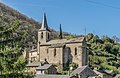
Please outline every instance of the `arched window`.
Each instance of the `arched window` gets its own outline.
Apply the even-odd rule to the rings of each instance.
[[[77,55],[77,48],[75,48],[75,55]]]
[[[46,49],[48,55],[49,52],[49,51],[50,50]]]
[[[43,32],[41,32],[41,39],[43,39]]]
[[[56,55],[56,47],[54,50],[54,58]]]

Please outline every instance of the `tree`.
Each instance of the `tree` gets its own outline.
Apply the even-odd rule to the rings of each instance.
[[[24,69],[26,62],[24,58],[22,56],[23,47],[22,47],[24,40],[27,35],[27,33],[18,33],[18,31],[20,23],[19,21],[15,21],[10,24],[6,23],[2,20],[4,20],[1,16],[0,21],[0,68],[1,74],[6,74],[19,73]]]
[[[120,58],[119,59],[120,53],[120,44],[118,42],[117,43],[115,39],[118,39],[116,38],[114,39],[107,36],[103,36],[102,38],[99,38],[99,36],[95,35],[91,33],[86,36],[87,45],[89,45],[88,48],[90,50],[89,53],[89,65],[92,69],[97,68],[99,70],[105,70],[105,69],[109,70],[113,70],[114,72],[114,73],[118,74],[116,73],[120,73],[120,72],[117,71],[119,71],[118,68],[120,68],[119,60]]]
[[[62,30],[61,23],[60,25],[60,35],[59,36],[61,40],[63,37]]]
[[[102,37],[102,40],[105,42],[114,43],[114,40],[110,38],[106,35]]]
[[[77,68],[79,66],[77,64],[73,62],[73,63],[70,64],[69,67],[73,67],[73,70]]]
[[[116,44],[117,43],[118,43],[120,39],[116,36],[113,36],[112,38]]]

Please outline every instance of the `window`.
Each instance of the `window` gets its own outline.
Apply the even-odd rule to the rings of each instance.
[[[43,39],[43,32],[41,32],[41,39]]]
[[[48,34],[48,40],[50,37],[49,32]]]
[[[47,50],[47,54],[50,52],[48,51],[50,50],[46,49]]]
[[[54,50],[54,58],[56,55],[56,47]]]
[[[75,48],[75,55],[77,55],[77,48]]]

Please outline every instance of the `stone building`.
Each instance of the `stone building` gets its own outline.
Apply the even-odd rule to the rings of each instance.
[[[34,62],[27,64],[26,69],[27,72],[31,72],[36,74],[36,68],[41,66],[45,66],[43,65],[48,64],[48,62]]]
[[[87,66],[82,66],[74,70],[71,74],[67,75],[63,75],[53,74],[36,74],[35,78],[98,78],[98,75],[92,70]]]
[[[35,57],[33,58],[37,58],[38,61],[42,61],[47,60],[48,62],[48,63],[56,65],[57,69],[62,69],[68,66],[66,65],[74,62],[80,67],[88,64],[88,52],[86,42],[84,37],[80,37],[69,39],[52,39],[51,36],[51,32],[49,28],[47,23],[46,14],[44,13],[42,24],[42,25],[38,32],[38,42],[37,51],[33,52],[34,51],[29,52],[28,56],[29,55],[31,57],[26,57],[30,59],[28,60],[31,61],[32,57],[33,56]],[[34,53],[32,54],[30,54],[30,53]],[[34,54],[35,54],[34,56],[33,54]],[[36,54],[37,53],[37,56]]]
[[[55,67],[51,64],[45,64],[45,65],[37,67],[36,70],[36,74],[57,74],[57,71]]]
[[[26,69],[27,72],[30,72],[36,74],[56,74],[57,72],[57,70],[54,65],[50,64],[47,62],[34,62],[27,64]]]

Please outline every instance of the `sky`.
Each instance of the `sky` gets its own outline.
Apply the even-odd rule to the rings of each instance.
[[[58,31],[59,31],[59,27],[61,23],[62,27],[63,31],[68,32],[74,34],[81,34],[83,35],[88,33],[92,33],[96,35],[98,35],[102,37],[103,35],[107,35],[111,37],[114,36],[116,36],[120,38],[120,5],[120,0],[0,0],[0,2],[1,2],[11,7],[16,10],[17,10],[23,14],[27,15],[27,16],[32,18],[41,23],[43,14],[45,12],[47,16],[47,19],[49,27],[50,27]]]

